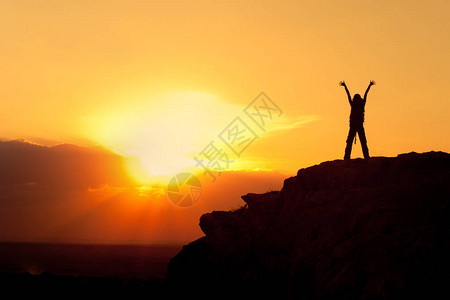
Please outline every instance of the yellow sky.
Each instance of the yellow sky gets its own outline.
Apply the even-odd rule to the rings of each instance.
[[[411,151],[450,150],[450,106],[447,93],[450,68],[450,1],[148,1],[58,1],[7,1],[0,2],[0,138],[25,138],[46,144],[65,142],[83,145],[102,144],[127,155],[136,154],[154,172],[176,172],[178,164],[183,167],[191,157],[209,143],[262,90],[284,111],[280,127],[286,128],[264,134],[248,148],[241,159],[241,166],[268,168],[292,173],[301,167],[343,156],[348,126],[349,108],[344,91],[337,82],[345,79],[352,94],[363,93],[371,78],[377,82],[370,92],[366,108],[366,132],[371,156],[389,156]],[[299,126],[288,126],[300,120],[310,120]],[[352,157],[362,156],[357,144]]]

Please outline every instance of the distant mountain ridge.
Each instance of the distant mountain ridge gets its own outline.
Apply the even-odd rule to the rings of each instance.
[[[412,152],[392,158],[376,157],[367,160],[357,159],[346,161],[336,160],[299,170],[297,176],[286,179],[282,189],[264,194],[248,194],[242,197],[247,206],[234,211],[216,211],[203,215],[200,219],[200,226],[206,236],[186,245],[180,253],[172,259],[168,267],[170,288],[184,296],[195,294],[196,298],[216,297],[242,299],[260,298],[315,299],[396,299],[408,297],[449,297],[450,269],[450,155],[443,152],[431,152],[420,154]]]

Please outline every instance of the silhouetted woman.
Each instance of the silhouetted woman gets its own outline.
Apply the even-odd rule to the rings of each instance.
[[[345,87],[349,102],[351,106],[350,123],[350,127],[347,139],[344,159],[350,159],[350,156],[352,148],[352,142],[355,137],[356,133],[358,133],[361,144],[365,160],[370,157],[367,145],[367,142],[363,125],[364,121],[364,109],[367,98],[367,95],[369,91],[371,86],[376,83],[372,80],[369,85],[365,93],[363,98],[358,94],[354,94],[353,101],[351,98],[350,93],[344,81],[340,81],[340,85]]]

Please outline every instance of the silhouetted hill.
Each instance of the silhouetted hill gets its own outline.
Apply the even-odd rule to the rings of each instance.
[[[450,155],[442,152],[402,154],[394,158],[377,157],[366,160],[333,161],[299,170],[297,176],[286,179],[282,190],[263,194],[247,194],[241,198],[248,204],[241,209],[233,211],[216,211],[203,215],[200,220],[200,226],[206,235],[186,246],[169,264],[169,285],[172,291],[176,291],[185,296],[192,294],[199,298],[227,297],[240,298],[272,297],[298,299],[318,298],[337,299],[373,298],[396,299],[410,297],[449,298],[450,250]]]

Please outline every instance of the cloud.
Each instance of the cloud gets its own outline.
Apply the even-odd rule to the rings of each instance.
[[[210,178],[202,174],[198,175],[202,183],[202,196],[194,206],[187,208],[179,208],[170,201],[165,193],[166,185],[156,185],[138,186],[129,180],[122,167],[123,157],[97,147],[81,147],[73,145],[63,145],[47,147],[22,141],[0,142],[0,241],[115,243],[182,243],[190,241],[203,235],[198,225],[198,221],[201,215],[212,210],[226,210],[236,208],[244,204],[240,196],[250,192],[261,193],[281,188],[285,175],[273,172],[245,172],[239,171],[225,172],[213,183]]]
[[[271,122],[269,127],[268,125],[267,132],[270,133],[276,133],[279,131],[285,131],[294,129],[299,128],[309,123],[314,122],[321,120],[320,116],[316,115],[308,115],[306,116],[301,116],[293,118],[283,117],[277,118],[272,121]]]
[[[124,161],[123,157],[99,147],[83,147],[67,144],[62,144],[50,147],[40,145],[23,140],[14,140],[12,141],[0,141],[0,188],[10,188],[17,185],[29,185],[54,189],[60,188],[64,189],[83,190],[89,187],[97,187],[106,184],[118,186],[123,186],[134,185],[123,170]]]

